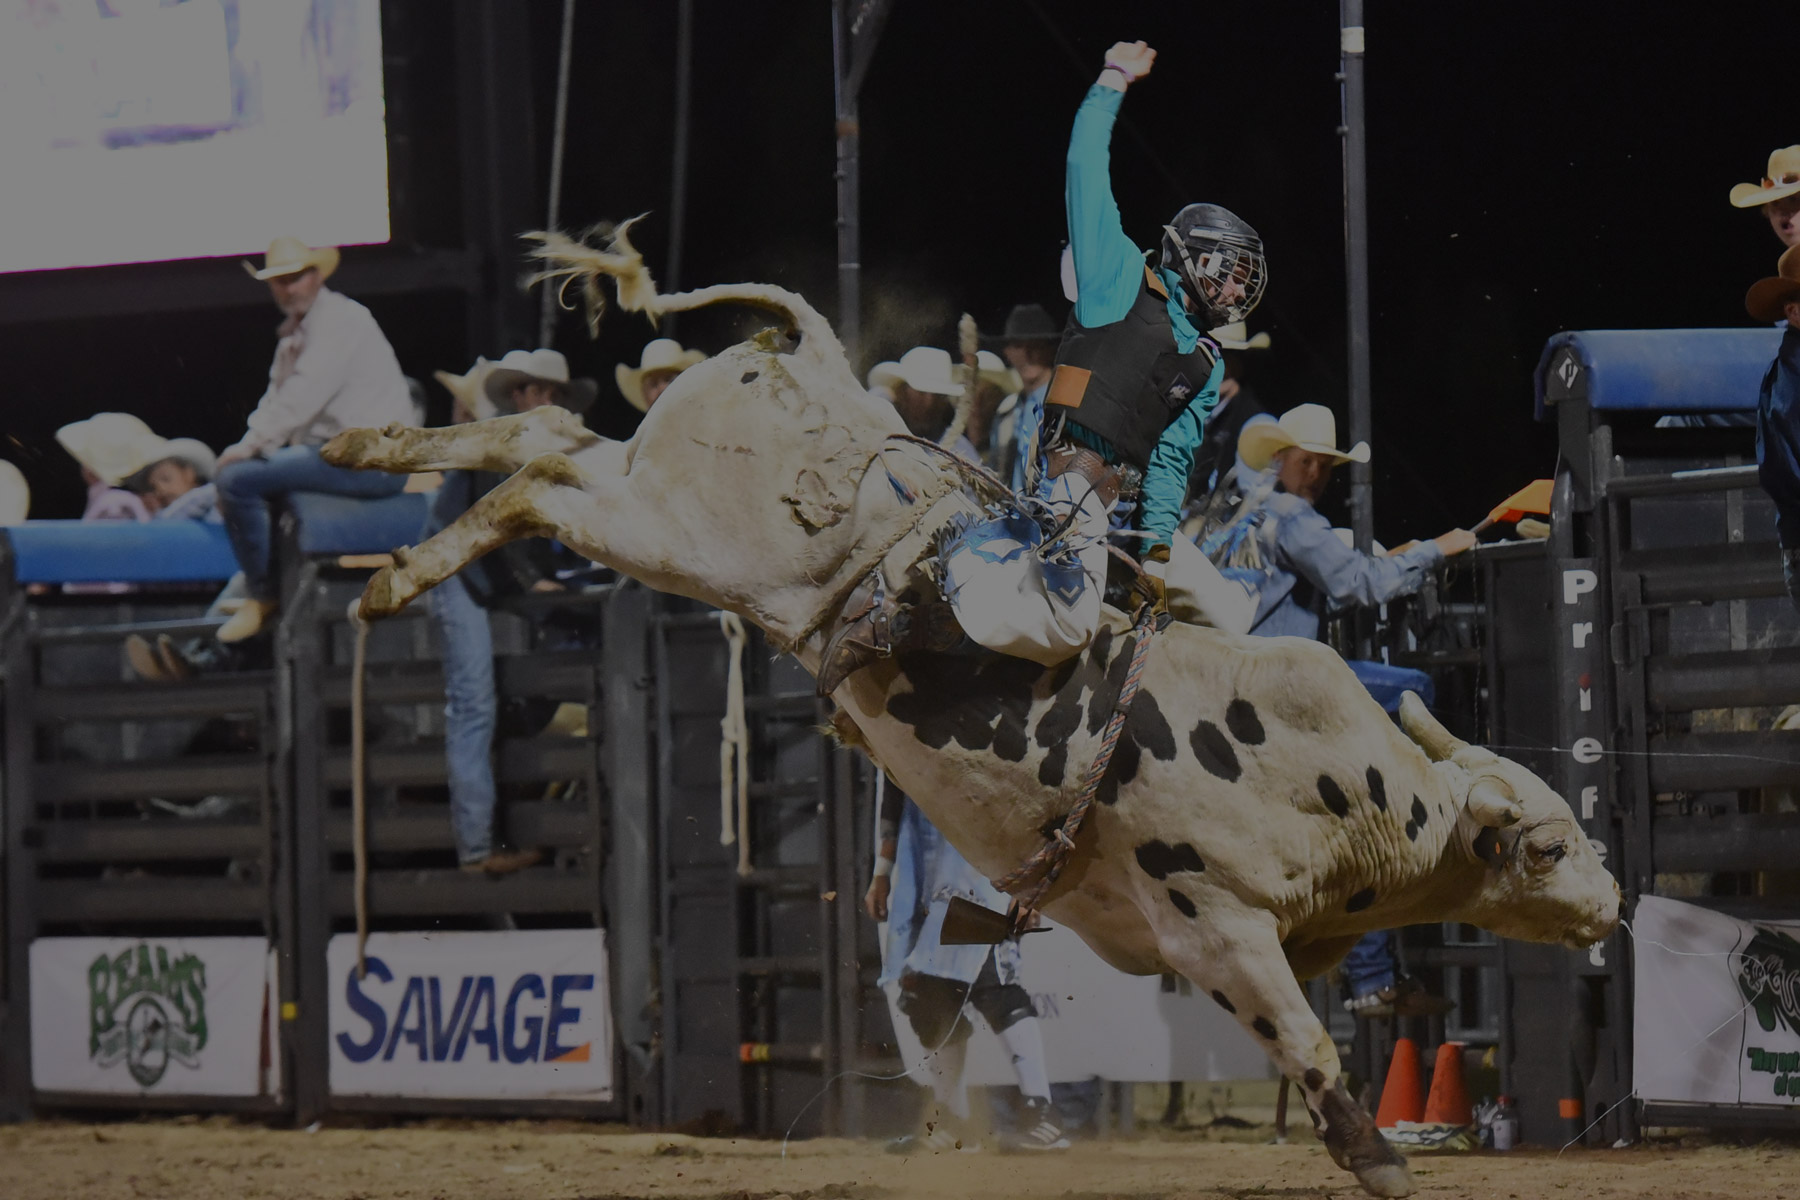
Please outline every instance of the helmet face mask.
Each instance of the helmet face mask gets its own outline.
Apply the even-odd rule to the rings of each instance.
[[[1210,328],[1244,320],[1259,302],[1268,278],[1261,239],[1250,226],[1227,210],[1214,205],[1200,204],[1186,206],[1164,229],[1162,265],[1178,272]]]

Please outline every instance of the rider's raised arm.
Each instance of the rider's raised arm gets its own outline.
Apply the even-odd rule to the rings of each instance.
[[[1131,79],[1147,73],[1155,51],[1122,43],[1108,52],[1108,66],[1088,91],[1076,115],[1066,160],[1065,205],[1078,291],[1074,313],[1079,324],[1091,328],[1113,323],[1125,316],[1137,296],[1144,268],[1142,250],[1125,234],[1110,183],[1110,139],[1123,94]]]

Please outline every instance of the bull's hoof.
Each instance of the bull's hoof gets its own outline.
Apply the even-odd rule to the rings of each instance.
[[[1357,1173],[1359,1181],[1366,1192],[1373,1196],[1385,1198],[1395,1198],[1411,1196],[1417,1191],[1408,1167],[1400,1164],[1385,1163],[1366,1167]]]
[[[383,451],[391,448],[384,433],[371,429],[359,428],[344,431],[327,442],[320,450],[321,457],[331,465],[348,468],[376,467],[382,465],[377,459]]]
[[[368,582],[356,610],[361,621],[370,622],[392,616],[401,611],[419,593],[401,571],[389,565],[378,570]]]

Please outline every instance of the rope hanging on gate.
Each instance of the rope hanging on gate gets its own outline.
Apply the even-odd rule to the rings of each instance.
[[[352,623],[356,631],[351,697],[352,741],[351,777],[354,878],[353,889],[356,923],[356,960],[358,980],[366,976],[365,949],[369,931],[367,895],[368,855],[367,843],[365,689],[367,646],[371,624],[357,617],[354,601],[351,610]]]
[[[1161,626],[1150,605],[1143,606],[1134,622],[1135,639],[1130,665],[1101,738],[1100,748],[1087,772],[1081,793],[1048,842],[1020,867],[992,882],[997,890],[1015,896],[1011,915],[1011,936],[1022,934],[1063,870],[1108,769],[1130,709],[1140,685],[1152,636]]]
[[[721,722],[720,767],[721,845],[739,845],[737,873],[748,876],[752,870],[746,832],[748,823],[749,738],[746,715],[743,661],[748,635],[741,619],[736,614],[720,611],[720,626],[730,648],[726,694],[726,710]]]

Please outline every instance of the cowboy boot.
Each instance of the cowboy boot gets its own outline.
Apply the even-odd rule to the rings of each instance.
[[[950,604],[940,600],[914,605],[898,603],[871,590],[854,592],[845,613],[858,613],[842,625],[827,642],[822,654],[817,690],[820,696],[830,696],[846,678],[877,660],[899,652],[915,650],[943,653],[957,649],[967,640]]]

